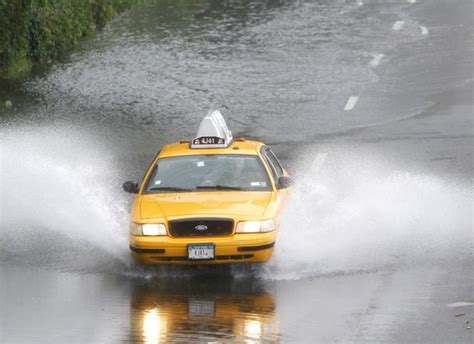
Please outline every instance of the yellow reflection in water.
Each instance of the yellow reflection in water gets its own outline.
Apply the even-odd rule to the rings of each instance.
[[[149,309],[144,312],[143,319],[143,334],[144,342],[148,344],[155,344],[160,343],[160,341],[163,336],[162,332],[166,331],[166,320],[161,317],[157,309]]]
[[[138,289],[131,300],[131,342],[155,344],[177,340],[185,342],[191,339],[198,342],[224,342],[228,340],[239,343],[256,344],[262,342],[279,343],[279,323],[275,313],[275,304],[272,294],[264,292],[243,294],[221,293],[197,295],[166,293],[151,289]]]

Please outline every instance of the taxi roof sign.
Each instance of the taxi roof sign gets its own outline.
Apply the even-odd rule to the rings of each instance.
[[[200,124],[196,137],[192,140],[191,144],[191,148],[225,148],[229,146],[233,139],[231,131],[229,130],[225,121],[221,113],[217,110],[209,113],[203,119]]]

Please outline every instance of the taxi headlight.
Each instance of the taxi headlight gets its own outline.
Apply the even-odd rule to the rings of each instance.
[[[137,224],[132,222],[130,226],[130,233],[133,235],[142,236],[163,236],[167,235],[166,230],[166,228],[164,224]]]
[[[239,222],[236,229],[236,233],[248,233],[269,232],[275,230],[276,228],[275,222],[271,219],[267,220],[261,221],[247,221]]]

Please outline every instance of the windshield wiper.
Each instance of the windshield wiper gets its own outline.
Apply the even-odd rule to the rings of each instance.
[[[164,187],[154,187],[147,190],[152,191],[157,190],[164,191],[176,191],[180,192],[193,191],[193,189],[177,187],[168,187],[162,186]]]
[[[212,186],[196,186],[196,189],[207,189],[224,190],[242,190],[242,188],[240,187],[229,186],[223,185],[216,185]]]

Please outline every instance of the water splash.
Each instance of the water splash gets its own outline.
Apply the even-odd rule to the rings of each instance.
[[[1,138],[0,216],[0,261],[27,263],[37,265],[52,265],[60,269],[86,270],[94,266],[110,264],[111,258],[127,262],[126,248],[128,211],[124,196],[119,194],[119,183],[116,177],[113,161],[96,140],[78,129],[63,127],[49,128],[35,127],[3,130]]]
[[[296,183],[290,203],[282,217],[282,226],[274,258],[265,269],[264,278],[279,279],[292,279],[307,278],[320,274],[345,273],[376,270],[395,264],[423,264],[469,254],[472,235],[472,188],[461,183],[450,182],[438,177],[402,171],[383,158],[379,158],[371,152],[364,153],[359,150],[333,148],[329,152],[325,164],[321,166],[314,162],[300,164]],[[314,157],[316,153],[306,152],[305,157]]]
[[[235,278],[255,277],[265,279],[304,279],[326,274],[343,274],[380,269],[396,264],[422,264],[468,253],[472,229],[472,195],[470,187],[446,181],[442,178],[403,171],[372,152],[342,148],[326,149],[327,156],[311,150],[301,153],[309,163],[297,164],[296,184],[290,201],[282,217],[282,224],[274,258],[264,266],[250,267],[237,266],[230,270]],[[133,267],[128,257],[127,227],[129,212],[127,197],[119,190],[120,179],[117,175],[117,169],[107,150],[95,139],[75,128],[51,128],[9,129],[1,135],[0,222],[0,262],[45,267],[76,272],[99,273],[104,272],[115,273],[133,278],[191,278],[213,272],[194,268],[161,268]]]

